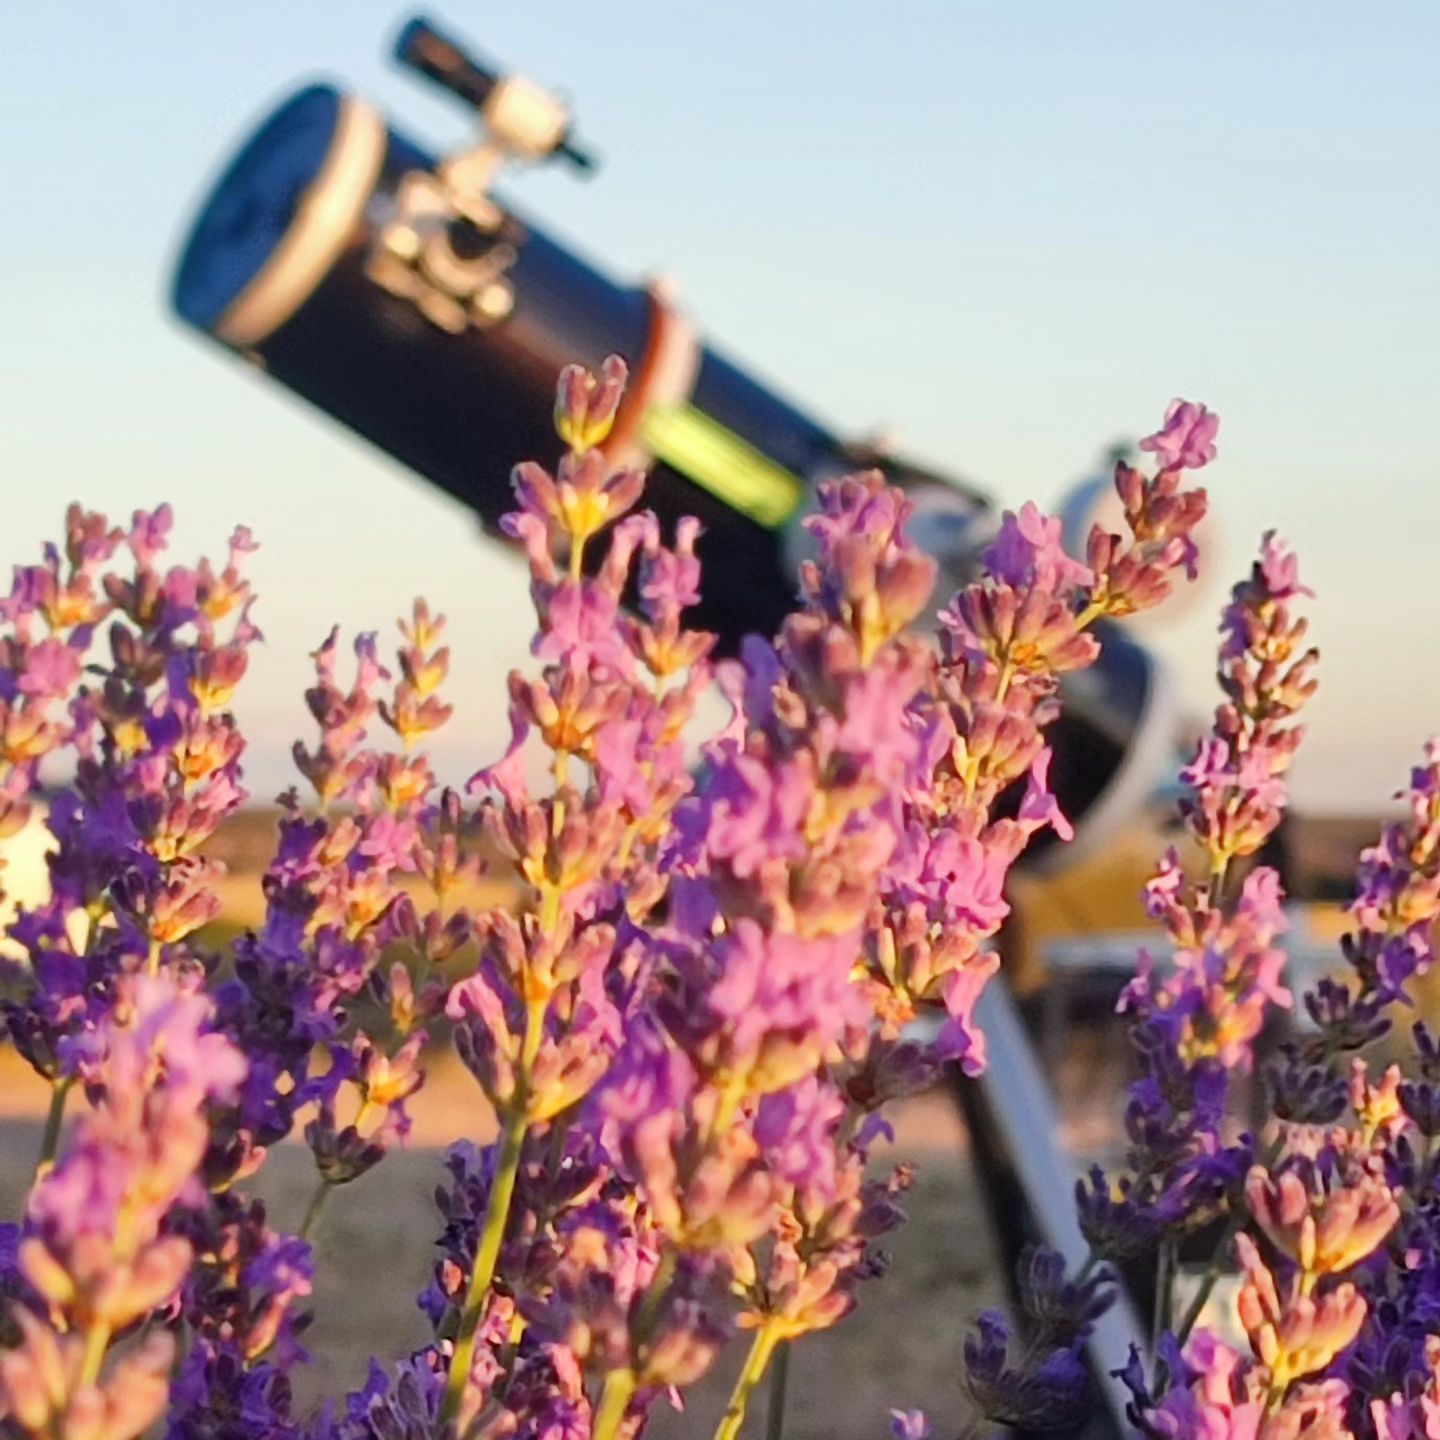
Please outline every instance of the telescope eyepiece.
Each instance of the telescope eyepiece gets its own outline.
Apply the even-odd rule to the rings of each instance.
[[[498,72],[482,63],[422,15],[416,15],[405,24],[396,41],[394,55],[398,62],[448,91],[472,107],[482,109],[499,79]]]
[[[400,64],[436,84],[473,108],[500,138],[519,153],[531,159],[562,157],[581,173],[589,175],[598,165],[594,155],[577,144],[563,103],[530,82],[506,76],[467,50],[421,14],[407,21],[395,43],[394,56]],[[533,139],[537,125],[542,139]],[[552,126],[548,134],[543,130],[547,122]]]

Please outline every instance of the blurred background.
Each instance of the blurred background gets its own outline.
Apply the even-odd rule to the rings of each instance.
[[[1188,716],[1210,710],[1216,613],[1268,527],[1298,547],[1325,661],[1294,785],[1299,817],[1286,855],[1308,964],[1337,926],[1346,870],[1440,716],[1434,573],[1440,518],[1440,196],[1430,179],[1439,127],[1440,10],[1431,4],[1211,3],[1201,13],[1145,3],[787,3],[550,5],[452,2],[433,17],[502,62],[565,94],[604,166],[592,181],[545,169],[508,179],[505,190],[556,237],[624,283],[666,273],[713,341],[844,436],[880,432],[1008,505],[1052,505],[1120,445],[1154,428],[1172,395],[1203,400],[1223,416],[1219,462],[1206,473],[1216,519],[1198,603],[1148,639],[1177,677]],[[185,228],[243,134],[297,82],[321,77],[371,100],[404,131],[444,152],[471,130],[457,106],[394,70],[386,55],[406,11],[378,0],[203,6],[153,4],[60,4],[7,15],[0,65],[8,217],[0,232],[6,338],[0,349],[0,448],[7,564],[33,555],[73,498],[117,516],[168,498],[177,509],[177,553],[219,555],[235,522],[254,528],[260,646],[237,705],[251,742],[248,780],[262,806],[290,781],[288,746],[309,727],[301,698],[313,650],[333,623],[386,634],[419,591],[449,617],[457,716],[435,747],[442,778],[461,781],[505,745],[504,673],[525,660],[530,627],[524,567],[481,536],[472,513],[171,319],[165,294]],[[898,1148],[926,1159],[894,1286],[879,1286],[861,1322],[821,1339],[797,1376],[796,1435],[880,1434],[889,1402],[947,1410],[961,1318],[1004,1287],[953,1107],[936,1095],[903,1111]],[[1164,836],[1147,812],[1092,865],[1018,883],[1006,954],[1022,987],[1050,979],[1029,1014],[1065,1103],[1062,1139],[1075,1151],[1112,1146],[1119,1066],[1097,1033],[1068,1028],[1096,981],[1106,1005],[1134,957],[1137,887]],[[357,1306],[322,1305],[312,1391],[356,1382],[367,1350],[396,1354],[420,1329],[409,1298],[426,1271],[438,1143],[488,1125],[467,1078],[437,1061],[410,1155],[340,1202],[322,1250],[388,1257]],[[219,838],[235,874],[225,926],[254,923],[274,814],[261,810]],[[0,1055],[0,1191],[14,1213],[37,1095]],[[308,1157],[290,1147],[266,1171],[281,1217],[308,1190]],[[909,1325],[929,1338],[900,1349],[874,1341]],[[839,1365],[858,1387],[837,1398],[824,1380]]]
[[[1211,592],[1164,640],[1192,709],[1208,709],[1214,612],[1263,529],[1278,525],[1302,553],[1326,663],[1295,787],[1308,813],[1372,811],[1398,786],[1421,741],[1440,724],[1440,675],[1431,662],[1433,541],[1440,519],[1440,453],[1434,443],[1440,368],[1440,192],[1428,181],[1439,122],[1440,11],[1430,4],[1212,4],[1201,14],[1141,3],[971,5],[954,0],[664,6],[620,1],[599,7],[453,2],[434,16],[508,64],[567,94],[605,166],[590,184],[553,170],[512,179],[509,192],[562,239],[621,278],[668,271],[712,337],[847,435],[879,428],[1008,503],[1051,503],[1116,440],[1147,432],[1173,394],[1203,399],[1223,416],[1220,463],[1208,474],[1219,522]],[[283,784],[311,648],[331,624],[384,629],[420,589],[451,618],[460,711],[440,757],[447,775],[469,774],[502,741],[501,678],[524,653],[523,571],[477,537],[468,513],[181,329],[166,313],[163,290],[193,209],[246,129],[294,82],[324,75],[375,101],[412,134],[452,147],[468,130],[458,107],[395,71],[385,54],[404,15],[377,0],[200,7],[153,2],[23,7],[8,17],[0,61],[9,214],[0,232],[7,338],[0,350],[0,434],[10,559],[30,555],[73,497],[119,514],[168,497],[178,510],[180,550],[217,552],[236,520],[256,530],[260,623],[271,635],[242,696],[257,797]]]

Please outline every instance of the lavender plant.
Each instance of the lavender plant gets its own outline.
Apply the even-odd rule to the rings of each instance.
[[[19,570],[0,615],[0,833],[18,831],[49,784],[51,894],[8,926],[2,1015],[10,1039],[54,1097],[24,1220],[0,1231],[0,1428],[40,1440],[277,1436],[308,1440],[631,1440],[743,1331],[746,1353],[716,1440],[735,1440],[769,1375],[771,1437],[782,1434],[788,1347],[845,1319],[886,1262],[881,1240],[902,1221],[909,1169],[884,1165],[885,1107],[955,1066],[973,1076],[986,1062],[974,1005],[996,969],[1007,873],[1039,830],[1070,834],[1047,783],[1061,678],[1095,662],[1106,626],[1159,603],[1196,561],[1192,534],[1207,501],[1187,476],[1213,459],[1217,419],[1179,401],[1147,442],[1155,472],[1117,467],[1126,534],[1093,533],[1083,563],[1062,552],[1058,523],[1031,506],[1005,516],[981,574],[938,610],[939,646],[923,638],[935,568],[907,536],[907,500],[873,473],[822,485],[796,610],[775,638],[752,637],[733,661],[684,621],[701,585],[693,520],[667,535],[639,505],[644,481],[605,459],[625,369],[611,360],[597,377],[567,369],[557,395],[558,469],[520,466],[508,531],[529,556],[535,668],[508,679],[511,746],[461,793],[439,786],[422,745],[448,718],[443,621],[417,601],[390,671],[373,636],[321,644],[306,701],[318,735],[294,748],[301,789],[286,792],[259,925],[222,950],[211,939],[220,869],[204,845],[240,803],[243,742],[229,705],[257,633],[239,530],[224,567],[161,567],[171,521],[166,507],[119,527],[72,507],[64,547]],[[1143,965],[1123,1004],[1142,1069],[1129,1101],[1124,1173],[1091,1178],[1078,1197],[1093,1260],[1079,1276],[1043,1250],[1025,1260],[1020,1327],[989,1314],[965,1346],[969,1426],[1069,1424],[1086,1402],[1082,1341],[1113,1293],[1111,1263],[1158,1251],[1157,1343],[1128,1368],[1138,1429],[1149,1435],[1423,1435],[1440,1412],[1433,1147],[1440,1120],[1440,1041],[1419,1026],[1412,1074],[1372,1074],[1362,1057],[1429,962],[1440,893],[1440,751],[1414,777],[1409,815],[1366,854],[1347,952],[1355,978],[1305,998],[1312,1026],[1273,1066],[1271,1135],[1245,1134],[1229,1099],[1284,991],[1279,883],[1251,861],[1279,821],[1299,709],[1313,687],[1293,557],[1270,537],[1222,621],[1222,707],[1189,768],[1183,817],[1202,861],[1167,856],[1146,893],[1173,953]],[[404,1140],[427,1049],[448,1034],[496,1119],[493,1143],[461,1139],[447,1154],[434,1271],[419,1300],[432,1338],[412,1355],[376,1360],[362,1387],[304,1416],[294,1402],[324,1207]],[[1249,1354],[1176,1314],[1171,1282],[1179,1247],[1218,1226],[1246,1276],[1240,1314]],[[316,1161],[309,1207],[278,1226],[248,1187],[274,1145],[298,1133]],[[732,711],[719,733],[700,735],[700,699],[718,684]],[[482,865],[508,898],[476,909]],[[925,1436],[925,1417],[897,1410],[896,1435]]]

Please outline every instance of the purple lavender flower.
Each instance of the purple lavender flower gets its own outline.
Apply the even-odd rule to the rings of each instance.
[[[259,636],[248,615],[251,598],[238,558],[251,543],[236,544],[221,575],[204,562],[193,570],[175,566],[162,574],[154,562],[168,530],[168,512],[136,515],[129,534],[134,573],[106,570],[126,533],[72,507],[67,519],[66,574],[58,550],[48,550],[44,567],[20,572],[4,617],[11,630],[0,645],[0,691],[9,695],[10,756],[0,764],[0,826],[19,820],[43,754],[63,743],[78,756],[73,780],[51,802],[49,823],[56,842],[48,900],[14,920],[9,933],[29,962],[16,973],[18,997],[6,1002],[11,1034],[29,1061],[55,1085],[58,1098],[74,1076],[70,1059],[103,1022],[116,978],[143,968],[155,974],[164,962],[188,963],[187,940],[216,914],[218,868],[199,849],[246,796],[239,782],[243,742],[227,703],[245,669],[247,647]],[[99,684],[80,682],[97,623],[109,617],[109,663],[90,667]],[[32,634],[37,618],[51,629],[43,641]],[[69,713],[63,725],[52,713],[63,702]]]
[[[495,1440],[617,1440],[708,1369],[737,1319],[753,1342],[718,1440],[735,1440],[752,1390],[780,1346],[842,1321],[886,1261],[878,1242],[901,1220],[909,1169],[871,1174],[885,1101],[928,1084],[942,1064],[985,1065],[975,1006],[995,968],[1008,872],[1040,829],[1070,834],[1050,787],[1047,739],[1061,677],[1094,661],[1107,623],[1160,602],[1178,571],[1192,572],[1205,497],[1183,474],[1214,458],[1216,418],[1180,401],[1146,443],[1159,473],[1116,467],[1127,536],[1092,533],[1083,562],[1062,554],[1058,524],[1030,505],[1003,518],[984,575],[945,607],[940,655],[906,631],[926,608],[935,568],[907,537],[908,501],[875,474],[822,485],[798,614],[721,667],[683,617],[700,593],[696,522],[680,521],[671,545],[603,446],[622,405],[624,366],[609,361],[598,378],[565,371],[556,406],[566,453],[553,474],[522,465],[507,529],[527,550],[538,623],[533,673],[509,677],[511,747],[474,780],[475,812],[439,787],[419,745],[448,719],[443,621],[417,602],[391,675],[365,635],[343,680],[336,634],[321,646],[307,700],[320,737],[295,753],[317,809],[287,796],[260,928],[236,945],[234,975],[203,995],[211,960],[196,937],[219,903],[203,844],[244,796],[231,700],[255,638],[240,529],[223,567],[159,568],[172,523],[165,506],[118,531],[81,511],[0,607],[0,835],[23,820],[47,756],[71,748],[76,778],[52,803],[54,895],[10,927],[26,966],[6,1023],[58,1097],[82,1088],[93,1108],[39,1186],[0,1285],[16,1316],[0,1361],[0,1393],[22,1432],[138,1435],[169,1401],[170,1435],[392,1440],[451,1434]],[[1271,536],[1222,619],[1222,708],[1187,772],[1185,818],[1206,862],[1195,876],[1167,858],[1146,895],[1174,954],[1143,968],[1125,1003],[1143,1071],[1126,1105],[1127,1173],[1081,1188],[1082,1225],[1097,1252],[1134,1257],[1246,1205],[1267,1249],[1240,1236],[1247,1357],[1203,1335],[1161,1338],[1155,1378],[1130,1369],[1144,1433],[1292,1437],[1422,1433],[1437,1412],[1424,1338],[1440,1323],[1440,1222],[1428,1136],[1440,1126],[1440,1061],[1422,1030],[1419,1078],[1334,1065],[1381,1033],[1384,1010],[1429,963],[1440,900],[1440,749],[1414,778],[1409,815],[1368,853],[1348,944],[1359,986],[1323,986],[1305,1000],[1318,1034],[1297,1044],[1277,1092],[1285,1150],[1268,1158],[1226,1113],[1230,1076],[1249,1067],[1265,1019],[1283,1005],[1280,889],[1269,871],[1232,874],[1275,830],[1313,660],[1289,605],[1306,592],[1291,554]],[[309,1423],[296,1416],[289,1373],[302,1359],[314,1260],[305,1238],[330,1187],[356,1179],[405,1136],[428,1029],[443,1008],[502,1128],[496,1144],[452,1151],[438,1260],[422,1300],[433,1341]],[[1072,1279],[1043,1251],[1022,1267],[1022,1345],[995,1315],[967,1343],[967,1389],[983,1414],[1015,1425],[1068,1424],[1084,1402],[1080,1344],[1109,1299],[1105,1270]],[[239,1186],[307,1107],[320,1184],[300,1236],[285,1234]],[[517,897],[476,920],[463,907],[481,832]],[[713,677],[735,709],[694,770],[686,732]],[[170,1383],[168,1338],[106,1359],[115,1334],[151,1320],[186,1332],[185,1357]],[[924,1047],[903,1033],[922,1006],[944,1008],[939,1040]],[[98,626],[111,621],[99,683],[83,667]],[[901,1440],[929,1433],[918,1412],[895,1412]]]
[[[1082,1417],[1087,1386],[1087,1375],[1083,1360],[1070,1348],[1055,1349],[1037,1365],[1012,1364],[1012,1335],[1006,1320],[996,1311],[981,1313],[974,1333],[967,1335],[964,1346],[964,1385],[979,1414],[989,1421],[1030,1430],[1064,1429]]]
[[[1213,460],[1216,452],[1215,442],[1220,418],[1201,404],[1175,399],[1167,409],[1162,429],[1140,442],[1140,450],[1154,453],[1162,466],[1167,469],[1198,469]]]
[[[894,1440],[927,1440],[931,1432],[930,1422],[922,1411],[916,1409],[891,1411],[891,1434]]]
[[[1072,586],[1087,586],[1094,578],[1088,567],[1071,559],[1064,550],[1061,537],[1062,523],[1058,518],[1045,516],[1033,502],[1027,502],[1018,513],[1005,512],[998,536],[985,554],[986,569],[997,581],[1017,589],[1033,587],[1044,591],[1058,592]]]
[[[1263,1397],[1251,1367],[1243,1355],[1208,1330],[1197,1330],[1183,1352],[1171,1342],[1162,1350],[1162,1360],[1169,1377],[1169,1387],[1162,1399],[1153,1398],[1145,1388],[1138,1353],[1132,1350],[1132,1361],[1123,1375],[1136,1397],[1132,1415],[1141,1433],[1155,1440],[1180,1440],[1184,1437],[1203,1437],[1207,1440],[1258,1440],[1264,1413]]]
[[[130,1438],[148,1427],[164,1407],[173,1345],[162,1335],[102,1373],[111,1336],[173,1301],[193,1260],[190,1244],[164,1227],[177,1208],[195,1208],[204,1198],[196,1179],[209,1140],[203,1106],[230,1098],[244,1074],[244,1060],[224,1038],[209,1031],[210,1006],[203,997],[182,991],[168,978],[139,977],[127,986],[114,1014],[93,1036],[85,1073],[95,1108],[81,1120],[67,1149],[33,1191],[18,1252],[19,1267],[39,1304],[15,1311],[23,1341],[0,1362],[0,1403],[27,1434],[101,1433]]]

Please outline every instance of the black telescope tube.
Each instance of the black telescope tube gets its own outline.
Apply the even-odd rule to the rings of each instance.
[[[700,519],[708,588],[693,618],[733,649],[748,632],[772,633],[795,603],[797,588],[791,533],[819,476],[854,470],[854,460],[835,436],[701,341],[691,341],[691,376],[666,408],[643,403],[661,326],[674,318],[649,290],[618,285],[507,204],[499,234],[467,238],[514,251],[505,276],[514,293],[513,310],[499,323],[447,333],[407,298],[378,285],[370,269],[377,232],[407,176],[434,174],[436,160],[363,103],[326,86],[311,86],[290,97],[263,123],[219,180],[193,226],[176,273],[172,301],[179,316],[454,496],[493,532],[512,505],[511,471],[525,459],[553,466],[561,453],[551,417],[560,369],[572,361],[595,369],[611,353],[628,361],[633,383],[615,430],[628,430],[650,460],[645,502],[667,526],[686,513]]]
[[[178,316],[462,502],[492,534],[513,503],[511,470],[526,459],[553,467],[561,454],[552,419],[556,380],[568,362],[596,368],[611,353],[624,357],[635,379],[615,427],[649,464],[645,501],[668,531],[682,514],[701,521],[702,601],[688,616],[732,653],[746,634],[773,635],[797,601],[797,527],[819,479],[857,469],[855,449],[701,340],[691,340],[682,383],[666,390],[655,380],[665,327],[681,323],[652,290],[618,285],[502,200],[503,222],[490,236],[471,230],[468,246],[504,245],[514,308],[494,323],[445,330],[423,312],[412,295],[393,292],[374,277],[377,238],[407,181],[434,176],[437,161],[361,101],[321,85],[294,94],[261,125],[217,183],[194,223],[177,268],[172,300]],[[1063,808],[1098,845],[1154,782],[1166,707],[1159,671],[1143,648],[1108,634],[1102,661],[1067,686],[1067,712],[1053,733],[1055,787]],[[895,462],[880,462],[888,478],[919,498],[932,535],[982,533],[989,506],[974,492]],[[431,70],[460,74],[434,47],[424,52]]]

